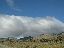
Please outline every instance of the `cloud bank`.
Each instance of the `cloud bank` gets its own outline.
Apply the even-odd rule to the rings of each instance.
[[[25,36],[31,36],[29,35],[33,36],[45,33],[56,33],[63,32],[64,30],[64,23],[61,21],[53,17],[48,16],[46,17],[36,17],[36,18],[24,16],[20,16],[8,15],[0,15],[0,38],[3,37],[12,37]]]

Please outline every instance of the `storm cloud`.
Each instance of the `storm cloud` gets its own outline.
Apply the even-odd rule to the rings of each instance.
[[[26,16],[22,16],[8,15],[0,15],[0,38],[3,37],[12,37],[25,36],[31,36],[29,35],[33,36],[45,33],[56,33],[63,32],[64,30],[64,23],[63,22],[59,20],[54,17],[46,16],[48,17],[34,17],[36,18]]]

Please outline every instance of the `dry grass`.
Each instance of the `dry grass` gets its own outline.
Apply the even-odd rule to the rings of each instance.
[[[19,41],[18,42],[14,40],[14,41],[10,41],[10,40],[4,41],[4,42],[0,42],[0,48],[64,48],[64,35],[61,35],[61,37],[58,36],[48,36],[48,35],[47,36],[44,36],[44,35],[36,38],[33,38],[31,41],[28,40],[28,41]],[[47,41],[45,42],[43,39],[45,39],[46,40],[47,39]],[[51,42],[50,39],[52,39]],[[40,41],[41,39],[42,41]],[[44,38],[42,39],[42,38]],[[34,41],[34,40],[36,40]],[[57,37],[58,37],[58,38]],[[61,39],[61,40],[60,40]],[[49,40],[49,41],[48,41]]]
[[[0,48],[64,48],[64,43],[59,43],[61,42],[57,43],[52,42],[52,43],[47,42],[41,43],[43,42],[11,42],[7,41],[2,43],[1,42]]]

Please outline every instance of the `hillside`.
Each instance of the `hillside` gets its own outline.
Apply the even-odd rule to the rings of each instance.
[[[42,34],[38,36],[32,37],[31,36],[18,39],[13,39],[15,38],[11,39],[8,38],[7,40],[1,41],[0,42],[0,48],[64,48],[64,33],[62,32],[63,33],[55,34]]]

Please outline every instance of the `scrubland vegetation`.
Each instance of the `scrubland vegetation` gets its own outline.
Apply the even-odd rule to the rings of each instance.
[[[0,48],[64,48],[64,34],[62,33],[58,34],[55,35],[54,33],[53,35],[47,34],[48,35],[43,34],[39,36],[31,38],[28,37],[28,38],[25,37],[24,39],[14,40],[15,39],[10,40],[12,39],[8,40],[10,39],[4,41],[0,41]],[[25,40],[25,38],[26,38],[26,39]]]

